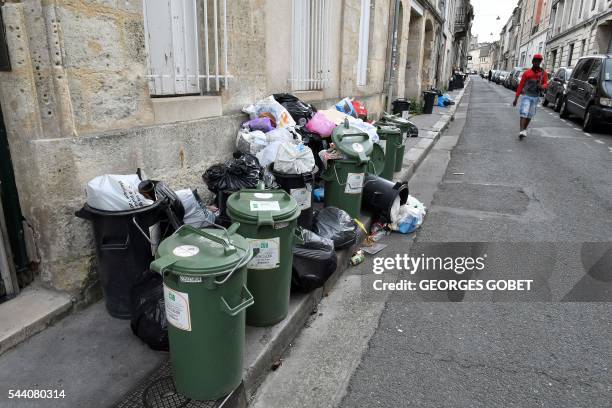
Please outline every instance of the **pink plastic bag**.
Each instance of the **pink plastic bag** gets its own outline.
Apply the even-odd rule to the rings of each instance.
[[[305,126],[308,131],[316,133],[323,137],[326,137],[331,135],[336,125],[319,112],[316,112],[313,117],[309,120]]]

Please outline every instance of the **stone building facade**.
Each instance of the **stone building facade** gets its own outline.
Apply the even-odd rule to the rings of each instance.
[[[97,280],[91,225],[73,215],[85,201],[85,184],[100,174],[130,174],[140,167],[152,178],[164,180],[175,189],[191,187],[207,192],[200,175],[212,164],[228,159],[233,151],[237,130],[246,117],[240,108],[272,93],[289,92],[319,107],[327,107],[346,95],[362,99],[374,119],[385,107],[391,70],[398,97],[419,97],[422,89],[437,85],[449,71],[441,43],[446,2],[401,0],[398,30],[397,66],[390,70],[391,25],[396,5],[395,0],[293,1],[251,0],[165,0],[144,6],[142,0],[17,0],[4,2],[1,7],[11,68],[0,73],[0,101],[24,223],[30,258],[40,281],[46,286],[72,294],[78,299],[86,301]],[[297,25],[303,16],[295,13],[306,13],[312,26],[322,29],[316,53],[298,47],[307,37],[299,33],[314,29]],[[162,25],[172,19],[184,22],[177,32],[171,21],[167,36],[183,46],[167,52],[168,39],[159,36],[168,28]],[[178,74],[156,66],[160,55],[176,69],[183,68]],[[317,57],[321,68],[315,73],[299,68],[315,61]],[[445,40],[453,44],[452,30]],[[186,52],[192,43],[195,56]],[[163,21],[166,7],[171,16]]]
[[[612,54],[612,1],[608,0],[553,0],[552,5],[546,52],[549,61],[548,66],[551,70],[561,67],[573,67],[578,59],[584,55],[605,53]]]
[[[550,13],[553,0],[520,0],[518,6],[521,11],[521,16],[519,24],[519,40],[517,46],[518,66],[530,66],[533,55],[538,54],[544,54],[545,52],[549,23]]]

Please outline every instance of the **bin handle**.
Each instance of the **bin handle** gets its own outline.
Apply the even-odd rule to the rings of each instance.
[[[230,307],[226,300],[223,296],[220,298],[221,302],[221,310],[229,315],[233,317],[237,315],[248,307],[254,304],[254,297],[249,291],[246,286],[243,285],[241,295],[242,299],[241,303],[233,307]],[[245,300],[244,295],[247,295]]]
[[[144,237],[151,245],[155,246],[156,244],[149,238],[148,234],[146,234],[142,228],[138,223],[135,216],[132,217],[132,222],[141,233]]]
[[[194,227],[190,225],[184,224],[175,232],[178,233],[185,230],[203,237],[221,245],[224,247],[224,251],[226,255],[236,253],[236,247],[231,244],[229,236],[228,229],[222,228],[226,235],[225,239],[213,234],[211,234],[203,230]],[[240,224],[236,223],[229,228],[233,231],[238,228]],[[235,228],[234,226],[234,225],[238,224]]]
[[[124,250],[128,248],[129,246],[130,241],[130,237],[128,233],[125,239],[125,243],[119,244],[102,244],[100,245],[100,249],[107,250]]]
[[[245,251],[245,253],[243,257],[236,263],[232,269],[226,276],[222,281],[217,281],[216,278],[212,281],[218,285],[222,285],[226,283],[231,277],[233,274],[244,261],[245,259],[249,257],[250,253],[250,249],[249,251]]]
[[[257,222],[257,226],[259,227],[264,226],[274,226],[274,222],[271,211],[260,211],[262,212],[258,212]]]
[[[151,270],[152,270],[159,273],[162,277],[164,276],[164,272],[175,263],[178,261],[173,257],[160,257],[162,258],[155,259],[150,265]]]

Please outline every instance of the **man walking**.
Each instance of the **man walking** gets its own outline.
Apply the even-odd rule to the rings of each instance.
[[[535,54],[532,60],[532,67],[523,73],[521,80],[517,88],[513,105],[516,106],[520,95],[522,94],[519,111],[520,115],[520,126],[519,139],[523,139],[527,134],[527,128],[531,120],[535,115],[537,106],[539,102],[540,91],[547,89],[547,76],[541,67],[543,58],[541,54]]]

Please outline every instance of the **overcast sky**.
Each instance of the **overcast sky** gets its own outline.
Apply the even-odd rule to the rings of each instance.
[[[471,0],[474,10],[474,19],[472,27],[472,35],[478,35],[478,42],[489,42],[499,39],[499,34],[503,26],[511,15],[513,10],[516,6],[518,0]],[[493,37],[489,34],[493,32]],[[500,20],[495,19],[499,16]]]

